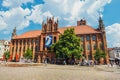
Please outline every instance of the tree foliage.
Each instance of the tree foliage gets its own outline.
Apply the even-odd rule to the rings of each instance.
[[[23,56],[27,59],[32,59],[32,58],[33,54],[32,56],[32,51],[29,47],[24,54]]]
[[[10,57],[10,53],[11,52],[8,51],[4,52],[4,56],[6,60],[7,61]]]
[[[80,58],[81,57],[81,53],[83,49],[80,47],[80,38],[76,36],[74,32],[74,28],[71,28],[66,30],[65,29],[64,34],[61,34],[58,42],[57,42],[53,44],[52,43],[51,49],[55,54],[56,52],[56,57],[63,58],[70,58],[71,56],[75,56],[76,58]]]
[[[106,57],[106,53],[99,49],[97,49],[94,55],[95,60],[99,61],[101,57],[102,58],[105,58]]]

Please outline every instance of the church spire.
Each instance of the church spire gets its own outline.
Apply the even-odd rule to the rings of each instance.
[[[16,32],[17,32],[16,26],[13,30],[12,34],[12,38],[18,35],[17,34]]]
[[[104,31],[104,24],[102,18],[101,14],[100,16],[99,14],[99,29],[102,31]]]

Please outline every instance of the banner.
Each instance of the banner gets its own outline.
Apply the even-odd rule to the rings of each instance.
[[[48,35],[47,37],[46,35],[45,42],[45,47],[50,47],[52,44],[52,35]]]

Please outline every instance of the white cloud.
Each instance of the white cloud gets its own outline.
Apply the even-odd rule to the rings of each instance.
[[[6,29],[7,27],[7,25],[1,16],[0,17],[0,30]]]
[[[91,26],[97,25],[98,12],[101,8],[102,11],[104,11],[104,6],[110,3],[112,1],[110,0],[86,0],[81,2],[80,0],[43,0],[44,2],[44,4],[40,4],[36,5],[33,6],[32,9],[27,8],[23,9],[21,6],[24,4],[30,3],[34,3],[36,1],[34,0],[3,0],[2,6],[7,7],[10,9],[7,11],[0,11],[0,26],[2,26],[2,28],[0,28],[0,30],[5,30],[3,29],[10,30],[11,30],[16,26],[18,30],[21,30],[30,25],[29,21],[34,21],[32,22],[41,24],[44,19],[45,21],[47,16],[49,17],[54,16],[59,18],[59,25],[61,26],[72,25],[76,25],[77,20],[81,20],[79,19],[85,17],[85,19],[87,19],[88,24],[93,25]]]
[[[28,19],[34,22],[34,23],[38,23],[41,24],[44,18],[47,18],[47,16],[50,17],[52,17],[52,15],[49,11],[43,12],[41,11],[42,7],[42,5],[36,5],[36,7],[35,5],[31,11],[31,15],[26,18]]]
[[[26,8],[27,9],[24,9],[21,7],[23,4],[32,3],[35,1],[33,0],[3,0],[2,5],[3,6],[9,8],[9,10],[5,11],[4,10],[0,11],[0,28],[1,26],[0,30],[6,30],[2,33],[6,34],[11,32],[14,27],[17,27],[18,30],[21,30],[28,26],[29,26],[29,21],[26,17],[29,15],[30,15],[31,12],[30,9]]]
[[[9,34],[11,32],[7,30],[2,32],[4,33],[2,34]]]
[[[22,4],[33,3],[35,1],[33,0],[3,0],[3,4],[1,4],[5,7],[10,7],[10,8],[22,6]]]
[[[29,20],[26,19],[26,16],[30,14],[30,10],[28,8],[24,9],[20,7],[16,7],[18,8],[13,8],[8,11],[1,11],[0,14],[1,18],[0,16],[0,21],[1,21],[0,25],[4,25],[1,27],[4,27],[0,30],[6,29],[7,30],[11,30],[16,26],[18,30],[19,30],[23,29],[29,25]]]
[[[106,30],[107,38],[108,46],[113,47],[120,47],[120,23],[116,23],[111,25],[107,27],[106,26]]]
[[[59,16],[63,19],[60,20],[64,20],[68,22],[67,23],[66,25],[76,25],[76,21],[80,19],[81,18],[85,17],[91,26],[92,25],[97,25],[98,11],[100,10],[104,11],[104,6],[110,3],[112,1],[110,0],[96,0],[98,1],[94,0],[87,0],[83,1],[77,0],[44,0],[45,4],[44,2],[44,5],[42,5],[41,10],[43,14],[44,12],[48,11],[53,15],[55,16]]]

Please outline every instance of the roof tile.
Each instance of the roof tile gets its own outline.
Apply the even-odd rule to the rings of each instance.
[[[32,30],[34,31],[29,31],[18,36],[16,36],[12,39],[15,39],[26,38],[30,38],[37,37],[41,34],[41,30]]]
[[[87,25],[83,25],[79,26],[73,26],[60,28],[57,30],[62,34],[65,32],[63,31],[69,28],[74,28],[75,30],[75,34],[88,34],[101,33],[101,32],[96,29],[93,28]],[[33,30],[35,31],[30,31],[22,34],[13,38],[14,39],[26,38],[30,38],[37,37],[41,35],[41,30]]]

